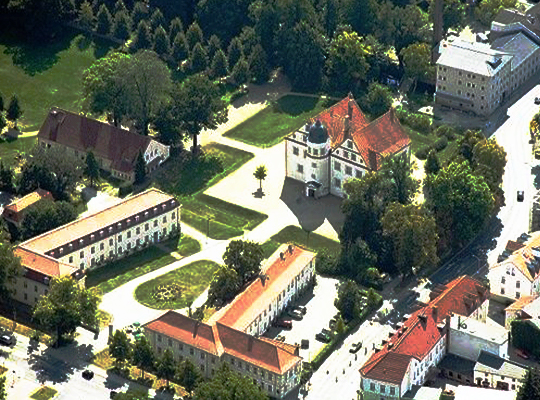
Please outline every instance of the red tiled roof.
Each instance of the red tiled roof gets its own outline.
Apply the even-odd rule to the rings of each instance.
[[[452,313],[469,316],[476,310],[487,297],[488,291],[480,282],[468,276],[461,276],[435,291],[436,297],[426,306],[416,311],[404,322],[402,327],[391,337],[381,351],[374,353],[359,371],[364,377],[396,383],[401,382],[407,372],[408,362],[405,362],[405,358],[423,360],[441,338],[444,333],[437,327]],[[386,356],[388,354],[401,354],[400,362],[396,364],[394,358]]]
[[[293,354],[285,348],[274,343],[254,337],[250,335],[219,323],[216,323],[212,326],[192,319],[174,311],[168,311],[156,319],[144,325],[146,329],[157,332],[210,353],[220,356],[225,353],[275,373],[281,374],[289,369],[302,359],[298,356]]]
[[[350,95],[314,117],[312,121],[320,120],[327,129],[333,149],[340,146],[349,135],[352,139],[366,163],[374,170],[379,169],[382,158],[395,153],[401,150],[410,144],[410,140],[400,123],[393,108],[383,115],[370,123],[367,119],[354,99]]]
[[[84,153],[92,151],[95,156],[111,161],[111,167],[116,170],[130,173],[134,168],[135,162],[139,151],[145,151],[152,139],[147,136],[137,134],[114,126],[107,123],[88,118],[53,106],[39,131],[38,138],[51,141]]]
[[[59,261],[53,258],[33,251],[25,248],[17,247],[14,252],[16,256],[21,259],[21,264],[28,269],[33,270],[49,277],[57,277],[70,276],[78,270],[70,265]]]
[[[290,282],[291,278],[299,274],[311,260],[315,257],[315,253],[310,252],[297,246],[293,246],[293,253],[289,253],[287,244],[282,244],[273,254],[264,265],[261,271],[267,276],[263,283],[262,279],[258,278],[253,282],[228,305],[224,307],[217,312],[210,318],[209,323],[219,322],[228,326],[244,331],[254,319],[264,311],[275,297],[285,289]],[[281,260],[280,253],[284,254],[284,260]]]
[[[4,208],[12,211],[16,213],[21,211],[33,204],[44,198],[48,198],[49,199],[54,200],[50,192],[40,188],[35,191],[30,193],[19,199],[14,201]]]

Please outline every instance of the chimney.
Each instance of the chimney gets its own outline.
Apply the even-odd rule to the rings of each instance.
[[[283,252],[280,252],[280,256],[281,260],[284,260],[285,258],[285,256]]]
[[[290,254],[292,254],[294,250],[294,246],[291,244],[288,245],[288,250]]]
[[[438,306],[434,306],[432,307],[432,311],[433,319],[436,320],[437,320],[438,316]]]

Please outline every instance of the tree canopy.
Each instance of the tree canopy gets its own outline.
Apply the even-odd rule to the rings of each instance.
[[[62,225],[69,223],[77,218],[77,211],[74,205],[65,201],[54,201],[50,199],[43,199],[27,208],[25,212],[25,216],[22,222],[21,229],[22,238],[25,240],[56,228]]]
[[[0,299],[5,303],[11,295],[12,289],[11,285],[15,282],[15,279],[23,274],[23,269],[20,262],[20,259],[14,255],[14,248],[4,241],[0,241]]]
[[[255,242],[239,240],[232,240],[229,244],[223,256],[223,260],[226,266],[235,270],[241,280],[241,284],[248,281],[259,273],[261,264],[264,258],[264,257],[261,245]]]

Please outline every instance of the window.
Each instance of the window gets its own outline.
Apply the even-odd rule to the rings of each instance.
[[[100,250],[104,250],[104,243],[100,243]],[[111,240],[112,242],[112,239]]]
[[[113,239],[111,239],[113,238],[109,239],[109,245],[113,245]]]
[[[172,346],[172,339],[168,338],[168,346]]]
[[[336,171],[341,171],[341,164],[339,162],[335,161],[334,163],[334,167]]]
[[[173,212],[171,216],[172,219],[176,218],[175,217],[175,212]]]
[[[127,233],[127,237],[128,239],[131,238],[131,231],[128,231]]]
[[[80,258],[84,258],[84,251],[81,251],[80,254]]]
[[[501,279],[501,283],[504,284],[505,284],[505,279],[504,275]]]
[[[395,395],[395,387],[390,387],[390,395]]]
[[[520,292],[516,292],[516,298],[519,299],[520,297]]]
[[[153,225],[155,227],[159,226],[158,225],[158,221],[156,220],[154,220]]]
[[[140,227],[137,227],[136,230],[136,234],[140,234]]]
[[[95,246],[92,246],[91,249],[91,254],[94,254],[95,252]]]
[[[27,293],[24,293],[24,300],[27,300],[28,298],[28,297]]]
[[[293,146],[293,155],[294,155],[298,156],[299,154],[299,148],[295,146]]]
[[[313,149],[313,154],[316,156],[318,156],[318,149]],[[321,153],[322,155],[322,150]]]
[[[144,229],[146,232],[149,228],[150,229],[148,225],[149,224],[144,224]]]
[[[375,384],[372,382],[370,385],[370,389],[371,391],[375,391]]]
[[[352,175],[352,167],[348,166],[346,166],[345,169],[347,175]]]
[[[341,180],[338,178],[334,178],[334,186],[338,188],[341,188]]]
[[[384,393],[382,394],[386,393],[386,389],[385,385],[380,385],[380,393]]]
[[[190,348],[190,355],[194,355],[194,349],[192,348]]]
[[[354,148],[353,147],[352,141],[350,139],[347,143],[347,147],[350,149]]]
[[[356,161],[356,154],[352,153],[351,152],[351,157],[352,161]]]
[[[162,336],[160,335],[157,336],[157,341],[160,342],[162,342]]]
[[[297,166],[297,172],[302,173],[303,173],[303,165],[299,164]]]
[[[73,256],[70,256],[69,259],[69,263],[73,263]]]
[[[122,240],[122,235],[118,235],[118,241],[121,242]]]
[[[356,178],[362,178],[362,172],[360,170],[356,169],[355,172],[356,174]]]
[[[501,294],[505,294],[505,289],[503,288],[501,288]]]
[[[516,288],[520,288],[520,281],[516,281]]]
[[[205,357],[205,355],[202,351],[200,357],[202,359],[206,358]]]

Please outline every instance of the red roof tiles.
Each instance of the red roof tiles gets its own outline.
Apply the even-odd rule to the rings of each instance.
[[[21,198],[16,200],[4,207],[3,216],[7,219],[11,220],[17,223],[21,222],[24,216],[20,213],[25,209],[30,206],[45,198],[49,199],[54,200],[53,196],[47,191],[39,188],[35,191]]]
[[[17,247],[14,252],[15,255],[21,259],[21,265],[27,268],[38,272],[49,277],[57,277],[70,276],[78,270],[71,265],[58,261],[53,258],[33,251],[25,248]]]

